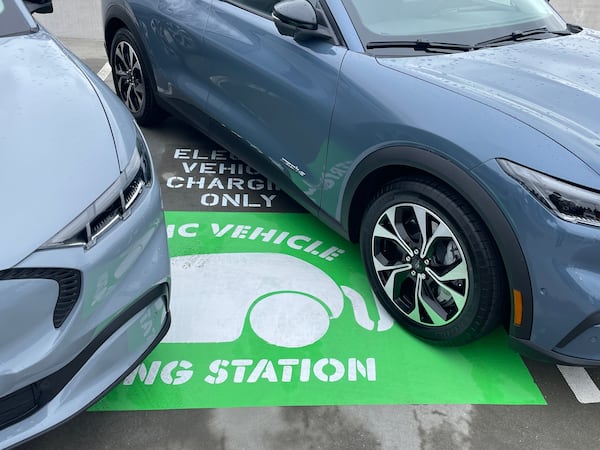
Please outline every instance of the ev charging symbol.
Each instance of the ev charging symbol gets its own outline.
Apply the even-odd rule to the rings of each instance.
[[[173,318],[173,326],[162,342],[184,342],[205,343],[232,342],[240,337],[247,318],[253,331],[266,342],[279,347],[296,348],[307,346],[319,341],[328,331],[331,320],[338,319],[346,306],[352,309],[356,323],[364,329],[380,332],[390,329],[395,322],[376,301],[379,318],[376,322],[369,317],[365,300],[358,292],[348,286],[340,286],[323,271],[309,263],[289,255],[273,253],[237,253],[233,254],[211,254],[171,257],[172,291],[171,311]]]

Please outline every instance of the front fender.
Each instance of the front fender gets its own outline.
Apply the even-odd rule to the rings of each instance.
[[[339,213],[339,219],[343,228],[351,237],[356,236],[366,199],[362,193],[370,186],[375,177],[380,182],[387,177],[400,178],[402,174],[415,173],[424,173],[437,178],[459,193],[475,210],[490,231],[499,249],[507,275],[511,294],[514,297],[516,289],[521,293],[523,310],[521,326],[516,326],[512,319],[510,331],[511,335],[520,339],[530,339],[533,314],[533,303],[532,290],[526,261],[517,237],[509,222],[491,196],[474,178],[470,170],[461,167],[436,153],[414,147],[400,146],[390,146],[370,153],[357,165],[343,187],[343,196]],[[511,310],[514,309],[515,298],[511,299]]]

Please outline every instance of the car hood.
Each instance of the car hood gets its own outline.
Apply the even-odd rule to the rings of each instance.
[[[600,174],[600,33],[588,29],[569,36],[520,43],[459,54],[409,58],[380,58],[378,63],[444,87],[500,110],[537,129],[566,148]]]
[[[13,266],[34,251],[69,223],[98,198],[117,178],[120,172],[115,145],[107,117],[99,97],[87,78],[57,43],[45,31],[29,35],[0,39],[0,178],[2,218],[0,222],[0,270]]]

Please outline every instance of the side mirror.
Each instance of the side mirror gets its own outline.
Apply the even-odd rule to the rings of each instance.
[[[322,32],[319,28],[317,13],[313,5],[308,0],[284,0],[274,5],[272,16],[279,33],[286,36],[290,36],[297,40],[312,37],[331,38],[330,34],[326,32]]]
[[[53,12],[53,4],[52,0],[23,0],[23,2],[27,8],[30,13],[48,14]]]

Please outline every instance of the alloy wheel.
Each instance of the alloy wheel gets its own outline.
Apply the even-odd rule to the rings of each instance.
[[[408,318],[419,325],[430,327],[439,327],[447,325],[458,317],[465,306],[469,289],[469,272],[465,254],[450,226],[431,210],[420,205],[409,203],[403,203],[392,206],[383,212],[377,221],[372,236],[372,260],[378,280],[386,294],[396,308]]]
[[[132,46],[127,41],[122,41],[117,44],[114,54],[113,70],[115,71],[115,78],[116,90],[122,100],[133,114],[139,113],[143,109],[146,96],[146,89],[139,57]]]

